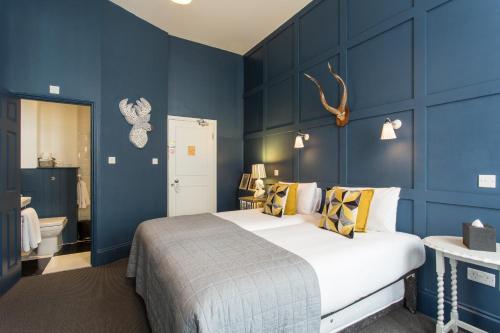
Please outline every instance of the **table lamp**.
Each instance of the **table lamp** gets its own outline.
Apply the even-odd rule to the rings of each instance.
[[[262,179],[260,178],[266,178],[266,173],[264,164],[253,164],[252,167],[252,178],[256,179],[255,184],[255,189],[254,197],[261,197],[265,195],[264,183]]]

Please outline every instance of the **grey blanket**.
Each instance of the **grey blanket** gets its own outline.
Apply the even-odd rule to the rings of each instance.
[[[215,333],[234,332],[319,332],[321,303],[318,280],[312,267],[303,259],[230,222],[210,214],[202,214],[144,221],[136,230],[129,259],[127,277],[136,277],[136,292],[144,298],[151,327],[154,332],[211,332]]]

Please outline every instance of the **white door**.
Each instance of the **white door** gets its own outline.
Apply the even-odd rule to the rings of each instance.
[[[216,212],[217,202],[216,176],[217,146],[216,121],[173,116],[168,116],[168,216],[188,215],[209,212]]]

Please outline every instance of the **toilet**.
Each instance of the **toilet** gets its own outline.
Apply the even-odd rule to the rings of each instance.
[[[37,254],[38,256],[52,255],[60,250],[62,245],[62,232],[67,223],[67,217],[51,217],[49,218],[44,218],[40,219],[40,227],[42,242],[38,245]]]

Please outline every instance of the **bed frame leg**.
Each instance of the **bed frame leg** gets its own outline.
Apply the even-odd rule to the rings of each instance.
[[[407,309],[413,314],[415,314],[417,310],[417,280],[415,271],[404,278],[404,285],[405,289],[404,298],[404,304]]]

